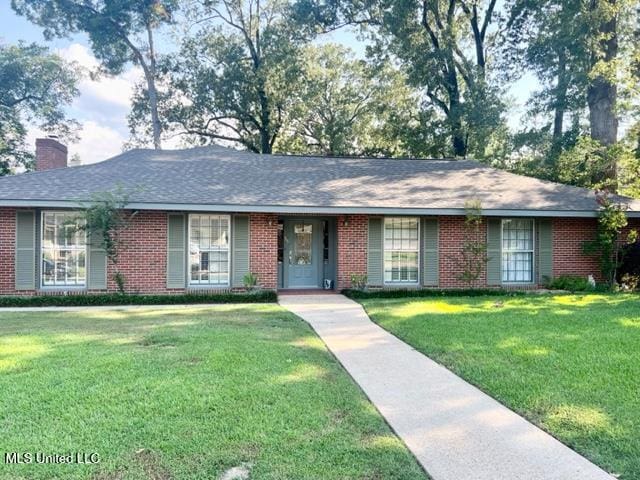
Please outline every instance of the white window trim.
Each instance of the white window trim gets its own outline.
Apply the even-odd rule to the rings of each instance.
[[[506,285],[534,285],[536,277],[536,221],[532,218],[526,218],[515,217],[511,218],[505,218],[501,219],[500,250],[500,274],[501,284]],[[531,220],[532,224],[532,250],[509,250],[505,251],[503,247],[504,225],[506,221],[521,220],[519,219]],[[532,253],[532,263],[531,272],[532,280],[528,281],[504,281],[504,270],[503,266],[504,262],[504,253]]]
[[[232,266],[231,255],[232,257],[232,228],[231,215],[226,215],[217,213],[199,212],[188,214],[187,245],[187,249],[186,254],[187,258],[186,265],[187,275],[188,283],[187,281],[188,288],[194,289],[213,289],[228,288],[231,286]],[[228,225],[228,234],[227,259],[228,281],[225,283],[216,283],[202,282],[198,281],[194,282],[191,275],[191,227],[193,216],[214,216],[227,219]],[[216,250],[220,252],[225,250]],[[207,250],[210,252],[213,250]]]
[[[45,216],[48,214],[71,214],[75,212],[68,210],[42,210],[40,213],[40,224],[38,256],[38,286],[39,290],[59,291],[74,290],[86,290],[88,287],[89,267],[89,245],[87,239],[87,235],[86,231],[84,232],[85,238],[85,243],[84,247],[85,253],[85,275],[84,282],[80,284],[59,284],[53,285],[44,283],[43,254],[45,249],[44,244],[44,238]]]
[[[382,269],[383,285],[396,286],[416,286],[420,285],[421,273],[422,241],[421,243],[421,218],[417,216],[385,216],[383,220],[382,233]],[[418,228],[417,237],[418,247],[416,251],[418,255],[417,274],[415,282],[403,281],[385,281],[385,255],[387,251],[395,251],[414,252],[414,250],[387,250],[385,244],[385,229],[387,220],[396,219],[404,219],[416,219]]]

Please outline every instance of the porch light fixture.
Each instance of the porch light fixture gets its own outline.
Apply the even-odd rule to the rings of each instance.
[[[345,226],[345,227],[349,225],[349,217],[345,217],[343,220],[343,226]]]

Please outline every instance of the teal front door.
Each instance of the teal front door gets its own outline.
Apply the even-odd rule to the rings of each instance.
[[[311,219],[298,220],[294,219],[287,219],[284,224],[284,264],[285,288],[316,288],[321,286],[320,274],[322,262],[321,242],[322,238],[322,225],[319,220]]]

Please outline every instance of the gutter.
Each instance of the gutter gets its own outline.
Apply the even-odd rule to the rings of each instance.
[[[358,214],[381,215],[417,215],[421,216],[436,215],[465,215],[467,211],[463,208],[408,208],[386,207],[353,207],[345,206],[329,207],[307,206],[266,205],[196,204],[131,202],[127,205],[126,209],[143,210],[192,211],[197,212],[231,212],[238,213],[253,212],[257,213],[354,215]],[[591,210],[499,209],[481,209],[482,216],[493,217],[516,216],[521,217],[555,217],[578,218],[596,218],[599,211]],[[82,208],[87,202],[63,200],[0,200],[0,207],[51,208]],[[630,218],[640,218],[640,211],[628,211],[626,215]]]

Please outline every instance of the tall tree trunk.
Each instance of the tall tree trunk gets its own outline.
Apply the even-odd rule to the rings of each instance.
[[[551,149],[547,161],[550,167],[554,167],[556,161],[562,150],[562,144],[564,129],[564,118],[567,106],[567,97],[568,81],[567,62],[566,53],[562,46],[558,53],[557,84],[555,89],[554,110],[554,117]]]
[[[147,23],[147,28],[149,47],[149,67],[144,70],[149,96],[149,103],[151,115],[153,135],[154,149],[161,149],[161,125],[158,110],[158,99],[156,87],[156,65],[155,50],[153,38],[152,25]]]
[[[589,117],[591,132],[591,137],[607,147],[617,142],[618,126],[618,120],[616,116],[617,85],[601,74],[591,80],[587,92],[587,100],[589,108]],[[592,68],[601,60],[612,67],[618,53],[617,21],[616,14],[599,25],[598,32],[603,38],[599,44],[600,52],[594,52],[592,59]],[[596,9],[599,1],[610,3],[610,7],[615,7],[616,0],[592,0],[592,9]]]
[[[460,97],[460,91],[457,74],[453,60],[453,55],[451,54],[448,67],[447,84],[447,90],[449,101],[448,118],[451,130],[453,152],[455,157],[465,158],[467,154],[467,141],[462,124],[463,108]]]

